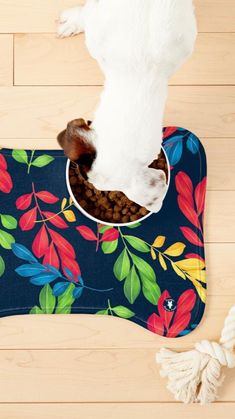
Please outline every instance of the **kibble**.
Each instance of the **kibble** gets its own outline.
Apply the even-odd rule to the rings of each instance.
[[[150,212],[145,208],[129,200],[122,192],[116,191],[99,191],[89,182],[82,175],[78,166],[74,168],[72,162],[69,169],[70,186],[77,201],[84,210],[89,214],[102,222],[116,223],[125,224],[131,222],[136,222],[141,218],[147,215]],[[148,167],[155,169],[160,169],[164,171],[168,180],[168,166],[165,155],[162,151],[157,159]]]

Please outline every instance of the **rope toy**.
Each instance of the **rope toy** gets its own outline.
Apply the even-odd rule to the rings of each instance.
[[[198,403],[205,404],[214,402],[217,398],[218,387],[222,384],[224,377],[222,371],[222,367],[235,368],[235,355],[233,351],[235,344],[235,306],[233,306],[226,318],[219,343],[204,340],[195,345],[195,349],[190,351],[179,353],[163,348],[157,353],[156,358],[157,363],[161,364],[161,369],[160,373],[162,377],[168,377],[168,390],[174,394],[176,400],[186,403]]]

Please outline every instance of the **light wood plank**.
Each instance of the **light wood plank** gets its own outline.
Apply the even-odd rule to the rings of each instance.
[[[156,349],[135,349],[77,350],[61,351],[55,350],[4,350],[0,351],[0,366],[1,370],[0,385],[0,403],[19,402],[23,403],[46,402],[155,402],[171,402],[173,398],[166,388],[166,380],[159,376],[159,367],[155,361],[155,352],[160,347],[156,344]],[[221,401],[234,401],[235,384],[233,371],[226,371],[226,380],[219,392]]]
[[[103,85],[103,76],[95,60],[92,59],[86,48],[83,35],[65,39],[57,39],[54,35],[44,34],[21,34],[15,36],[15,85]]]
[[[61,10],[78,4],[82,4],[84,0],[40,0],[40,3],[34,0],[23,0],[20,2],[17,0],[0,0],[0,7],[1,11],[0,18],[0,33],[6,33],[43,32],[49,32],[54,33],[56,29],[56,25],[55,20],[58,16]],[[233,0],[195,0],[196,10],[198,21],[199,32],[235,32],[235,5]]]
[[[199,30],[202,32],[235,32],[235,4],[234,0],[195,0],[196,11],[198,22]]]
[[[208,190],[235,190],[235,167],[234,163],[235,149],[235,139],[217,138],[201,138],[202,143],[204,146],[206,151],[208,162]],[[61,149],[56,139],[37,139],[34,138],[30,139],[1,139],[1,147],[15,148],[47,150]]]
[[[18,0],[0,0],[0,33],[14,33],[37,32],[41,33],[46,32],[50,32],[55,33],[57,25],[56,21],[58,18],[61,11],[67,8],[76,6],[85,2],[82,0],[42,0],[38,1],[32,0],[23,0],[19,2]]]
[[[13,84],[13,36],[11,35],[0,35],[0,58],[1,56],[0,63],[0,86],[12,86]]]
[[[235,139],[222,139],[214,138],[206,139],[202,138],[201,140],[205,148],[207,156],[208,164],[208,190],[235,190],[235,167],[234,163],[235,149]]]
[[[192,56],[176,74],[170,82],[171,85],[224,85],[235,84],[235,54],[233,53],[235,50],[235,33],[208,33],[199,35],[194,52]]]
[[[225,267],[225,273],[220,279],[220,284],[225,278],[231,286],[231,293],[225,296],[223,288],[221,285],[221,293],[215,296],[209,296],[207,301],[205,313],[201,323],[194,332],[183,338],[177,339],[168,339],[157,336],[145,329],[129,321],[115,317],[105,317],[90,315],[37,315],[33,316],[28,315],[0,318],[0,350],[5,349],[9,350],[14,349],[61,349],[65,350],[72,349],[113,349],[122,348],[157,349],[163,346],[175,349],[189,349],[197,342],[203,339],[215,340],[219,338],[224,322],[229,310],[234,304],[235,298],[234,285],[230,278],[232,274],[226,279],[227,270]],[[209,294],[217,278],[210,277],[209,282]],[[222,261],[223,254],[219,254],[219,260]]]
[[[58,132],[65,127],[68,121],[81,116],[92,119],[101,91],[101,87],[17,87],[9,88],[3,86],[0,90],[0,138],[55,138]],[[235,97],[235,87],[195,86],[170,86],[169,91],[169,96],[166,110],[165,125],[173,125],[185,127],[202,137],[234,137],[235,127],[234,107]]]
[[[92,117],[102,89],[98,87],[16,87],[12,88],[0,88],[0,137],[9,138],[52,138],[57,136],[58,132],[65,128],[68,121],[81,116],[88,119]]]
[[[187,87],[183,86],[178,87],[173,86],[169,88],[169,96],[165,116],[165,125],[173,125],[186,127],[200,137],[234,137],[235,119],[234,109],[235,93],[235,87],[231,87],[191,86]]]
[[[19,34],[15,36],[15,85],[99,85],[103,84],[103,76],[96,62],[90,56],[85,45],[84,36],[75,37],[68,39],[57,39],[54,35],[48,34]],[[200,34],[197,42],[195,51],[191,58],[177,73],[170,82],[171,85],[215,85],[217,84],[226,85],[235,83],[235,71],[234,73],[235,61],[234,54],[231,52],[235,50],[235,33],[231,34]]]
[[[127,403],[93,403],[89,404],[85,403],[81,404],[18,404],[4,404],[0,405],[0,414],[2,418],[7,419],[63,419],[67,417],[70,419],[92,419],[96,418],[109,419],[128,419],[132,418],[139,419],[146,417],[149,419],[165,419],[169,417],[177,419],[184,417],[189,417],[192,419],[196,419],[204,417],[208,419],[219,419],[223,418],[230,419],[234,418],[235,403],[229,403],[223,402],[207,406],[193,405],[185,405],[177,403]]]
[[[206,217],[206,242],[234,242],[235,232],[235,192],[223,191],[210,191],[207,196]]]

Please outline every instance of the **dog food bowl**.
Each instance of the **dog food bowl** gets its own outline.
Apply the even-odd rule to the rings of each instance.
[[[122,192],[101,192],[96,190],[89,182],[85,180],[80,171],[78,165],[76,169],[75,163],[68,160],[66,167],[66,180],[69,193],[75,205],[83,215],[98,223],[113,226],[130,226],[143,221],[152,215],[153,213],[129,200]],[[168,158],[163,148],[162,151],[158,159],[155,160],[150,167],[164,170],[167,178],[167,183],[168,187],[163,198],[164,199],[168,191],[170,183],[170,166]],[[80,196],[77,192],[78,189],[83,191]]]

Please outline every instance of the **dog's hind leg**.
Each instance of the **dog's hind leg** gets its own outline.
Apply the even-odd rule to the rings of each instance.
[[[67,37],[76,35],[80,33],[84,32],[85,28],[84,15],[84,6],[77,6],[79,7],[75,7],[68,9],[64,10],[61,14],[59,18],[59,25],[57,31],[58,36],[61,37]]]

